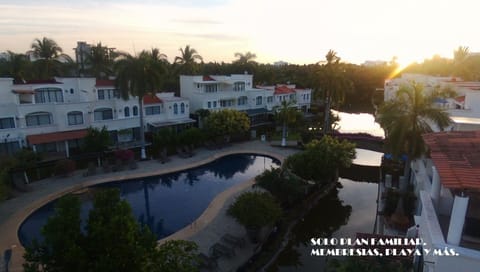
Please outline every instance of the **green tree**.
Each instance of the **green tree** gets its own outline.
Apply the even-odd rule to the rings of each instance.
[[[86,253],[82,248],[85,242],[80,227],[80,202],[78,198],[70,196],[65,196],[60,199],[56,205],[54,216],[50,217],[42,230],[44,242],[33,241],[32,245],[26,247],[24,268],[26,271],[85,271],[86,267]]]
[[[176,56],[174,61],[176,65],[177,64],[181,65],[181,73],[188,75],[192,75],[196,73],[197,72],[196,63],[197,60],[201,62],[203,62],[203,58],[198,53],[195,49],[190,47],[190,45],[186,45],[185,48],[180,48],[179,51],[181,52],[181,56]]]
[[[179,271],[186,272],[190,272],[199,271],[195,264],[197,263],[197,254],[198,246],[194,242],[181,240],[170,240],[160,245],[156,253],[155,259],[158,260],[148,271],[157,272],[175,272]]]
[[[102,45],[101,42],[91,48],[90,54],[87,54],[85,62],[88,64],[89,68],[87,69],[90,75],[91,75],[98,79],[106,78],[113,74],[113,68],[114,60],[117,55],[112,49]]]
[[[288,206],[302,199],[308,186],[303,180],[293,176],[288,174],[288,172],[281,168],[276,168],[274,169],[266,170],[255,178],[255,185],[257,185],[268,191],[277,199],[284,205]]]
[[[235,202],[231,204],[227,211],[227,214],[233,217],[246,228],[253,241],[255,241],[259,230],[263,227],[273,223],[279,219],[282,214],[282,211],[280,206],[270,194],[266,192],[245,192],[236,198]]]
[[[13,78],[15,83],[20,83],[30,76],[29,74],[30,70],[30,62],[28,58],[25,54],[18,54],[11,51],[7,51],[7,55],[6,59],[0,60],[1,66],[0,72],[2,75],[9,76]]]
[[[438,96],[438,92],[432,92],[432,94],[426,94],[422,85],[414,82],[412,84],[403,86],[397,91],[395,99],[386,102],[379,108],[376,119],[385,131],[386,135],[386,144],[387,148],[394,156],[398,156],[402,154],[407,154],[408,158],[405,168],[405,174],[408,174],[408,169],[410,160],[417,158],[425,152],[426,147],[422,138],[422,134],[432,132],[432,126],[436,126],[438,129],[442,130],[451,124],[451,120],[448,114],[445,110],[434,105],[434,101]]]
[[[340,58],[335,51],[329,50],[326,56],[326,62],[317,74],[320,88],[323,94],[324,110],[324,117],[323,132],[324,134],[329,133],[330,127],[330,110],[332,106],[338,106],[342,104],[345,98],[345,94],[347,90],[351,89],[351,82],[346,78],[343,66],[340,62]]]
[[[205,126],[206,130],[213,134],[217,136],[231,136],[235,134],[239,134],[244,133],[248,131],[250,127],[250,121],[246,113],[235,110],[229,109],[225,109],[215,112],[211,112],[207,118]]]
[[[108,150],[108,148],[111,144],[111,139],[108,131],[105,125],[100,129],[92,127],[87,128],[87,135],[84,137],[82,149],[86,152],[98,153],[102,153]]]
[[[66,62],[73,63],[72,59],[67,55],[62,53],[63,51],[61,47],[52,39],[50,39],[45,37],[41,39],[35,39],[31,46],[33,52],[33,56],[38,60],[34,61],[40,65],[39,70],[40,70],[39,75],[41,78],[46,79],[51,77],[60,73],[60,68],[62,61]]]
[[[280,105],[275,108],[274,110],[276,114],[275,115],[276,120],[282,124],[282,137],[281,146],[286,146],[287,128],[292,125],[296,124],[296,123],[299,118],[298,111],[295,105],[295,101],[284,101],[286,100],[282,101]]]
[[[314,140],[306,145],[306,150],[302,152],[289,156],[284,163],[285,167],[292,170],[293,173],[305,179],[314,181],[318,183],[323,183],[328,181],[335,176],[339,167],[349,167],[355,157],[355,144],[349,142],[345,140],[341,141],[335,138],[328,136],[324,136],[320,141]]]
[[[153,93],[160,87],[162,75],[162,69],[159,62],[153,58],[152,52],[143,51],[137,56],[133,56],[129,54],[122,54],[116,62],[116,69],[117,73],[116,84],[120,91],[123,99],[127,100],[131,96],[137,97],[139,106],[139,119],[141,154],[141,159],[146,159],[145,145],[143,101],[144,96]]]

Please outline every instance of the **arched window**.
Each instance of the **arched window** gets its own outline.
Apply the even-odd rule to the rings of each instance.
[[[127,105],[124,109],[124,115],[125,117],[129,117],[130,115],[130,110],[128,106]]]
[[[186,104],[182,103],[181,102],[180,109],[181,114],[184,114],[185,112],[185,105]]]
[[[72,111],[67,114],[67,117],[68,125],[79,125],[84,123],[83,117],[83,113],[80,111]]]
[[[178,114],[178,105],[175,103],[173,107],[174,111],[174,114]]]
[[[94,110],[94,121],[111,120],[113,119],[113,110],[110,108],[102,108]]]
[[[47,125],[52,124],[52,117],[50,113],[46,112],[36,112],[28,114],[27,114],[25,118],[26,118],[26,125],[29,126],[36,126]]]
[[[132,112],[133,110],[133,116],[138,116],[138,107],[137,106],[133,106]]]

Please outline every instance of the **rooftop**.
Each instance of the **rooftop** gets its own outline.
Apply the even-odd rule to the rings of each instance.
[[[423,138],[430,150],[430,155],[439,174],[442,185],[447,188],[456,189],[480,189],[480,131],[452,131],[448,132],[441,132],[424,134]]]

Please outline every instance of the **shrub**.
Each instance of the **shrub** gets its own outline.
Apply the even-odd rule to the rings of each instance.
[[[281,216],[282,212],[281,207],[269,193],[265,192],[245,192],[239,196],[236,200],[228,209],[227,214],[233,217],[241,224],[248,228],[260,228],[276,221]]]
[[[55,164],[54,171],[55,175],[58,176],[68,176],[72,174],[76,169],[76,165],[75,161],[68,159],[62,159],[64,160],[60,160]]]

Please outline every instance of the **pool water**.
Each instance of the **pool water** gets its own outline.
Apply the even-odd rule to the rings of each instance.
[[[122,197],[130,204],[134,215],[140,223],[147,224],[159,239],[170,235],[188,225],[200,216],[216,195],[237,184],[251,179],[260,174],[266,169],[279,166],[280,162],[267,156],[247,154],[235,154],[225,156],[207,164],[197,167],[173,173],[161,175],[115,182],[111,182],[90,187],[90,189],[103,188],[119,188]],[[33,239],[42,240],[41,229],[46,223],[49,216],[53,215],[56,201],[52,201],[32,213],[21,225],[18,232],[19,238],[22,245],[29,245]],[[93,206],[91,197],[82,197],[82,205],[81,210],[82,224],[85,224],[89,211]]]

